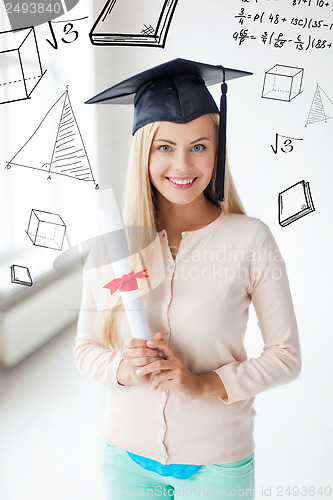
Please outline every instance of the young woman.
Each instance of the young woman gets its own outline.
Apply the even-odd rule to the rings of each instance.
[[[108,386],[109,402],[103,426],[101,445],[101,462],[106,498],[116,500],[132,495],[165,498],[190,497],[196,499],[205,496],[254,499],[254,452],[253,429],[255,412],[253,405],[255,394],[290,381],[299,376],[301,364],[298,331],[284,262],[269,227],[258,219],[246,215],[233,183],[227,162],[222,164],[224,185],[223,202],[216,197],[217,177],[221,180],[218,150],[222,139],[218,129],[221,115],[205,84],[202,67],[181,64],[142,74],[135,84],[135,110],[134,135],[125,194],[124,219],[127,226],[156,229],[156,237],[140,252],[150,278],[138,282],[152,337],[152,342],[133,337],[121,306],[118,291],[112,297],[103,287],[113,275],[112,267],[99,255],[99,264],[86,269],[81,312],[75,349],[75,359],[80,372]],[[251,300],[255,308],[265,348],[258,358],[248,360],[243,343]],[[134,271],[142,270],[142,260],[133,258]]]

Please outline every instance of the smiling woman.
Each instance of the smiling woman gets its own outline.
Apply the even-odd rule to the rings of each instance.
[[[133,337],[120,306],[120,294],[103,299],[102,288],[113,272],[108,265],[86,272],[75,354],[77,365],[81,372],[108,386],[110,398],[102,433],[101,462],[106,499],[121,500],[125,488],[151,496],[174,498],[177,491],[190,488],[192,500],[198,499],[215,488],[236,499],[254,498],[254,396],[260,392],[295,379],[300,373],[300,352],[298,332],[284,263],[271,231],[261,220],[246,215],[235,188],[221,146],[224,141],[224,112],[220,113],[204,82],[220,82],[235,71],[178,59],[147,71],[109,89],[93,99],[129,103],[132,89],[135,106],[134,134],[126,184],[124,218],[126,226],[155,229],[155,238],[148,247],[133,245],[133,254],[139,250],[150,280],[150,290],[141,295],[153,341]],[[254,304],[265,345],[259,358],[248,360],[243,343],[251,300]],[[227,257],[220,259],[221,249]]]

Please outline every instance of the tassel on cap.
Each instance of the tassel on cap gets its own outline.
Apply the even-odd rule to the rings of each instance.
[[[215,188],[215,201],[224,201],[224,191],[225,171],[226,149],[226,126],[227,104],[226,96],[227,92],[227,85],[225,81],[225,69],[221,66],[223,73],[223,82],[221,86],[220,113],[220,119],[219,134],[218,147],[217,166]]]

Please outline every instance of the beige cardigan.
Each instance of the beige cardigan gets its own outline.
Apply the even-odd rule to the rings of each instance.
[[[183,233],[176,259],[172,258],[165,230],[158,233],[153,243],[142,252],[142,257],[150,255],[150,292],[148,280],[140,280],[142,298],[151,332],[164,331],[188,368],[198,374],[214,371],[222,378],[228,398],[209,397],[187,400],[177,390],[170,390],[165,393],[150,390],[150,383],[138,386],[122,386],[117,383],[116,374],[121,359],[121,350],[104,349],[99,343],[95,323],[96,313],[110,292],[102,287],[114,277],[110,264],[97,267],[92,266],[84,272],[84,287],[74,355],[79,372],[105,385],[108,389],[108,402],[102,429],[102,437],[107,443],[166,464],[198,464],[225,463],[242,459],[254,451],[253,429],[256,412],[253,406],[255,394],[291,381],[300,375],[301,361],[298,332],[285,265],[270,229],[259,219],[237,214],[221,215],[204,228]],[[248,319],[248,311],[252,300],[264,343],[263,351],[257,358],[248,360],[243,341]],[[118,331],[123,342],[131,336],[127,320],[124,316],[119,322]],[[142,260],[137,256],[135,271],[143,269]]]

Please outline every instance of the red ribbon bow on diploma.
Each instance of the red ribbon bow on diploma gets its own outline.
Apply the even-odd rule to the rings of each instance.
[[[102,288],[110,289],[111,296],[116,290],[122,291],[120,292],[127,291],[138,290],[137,279],[142,279],[150,276],[146,273],[147,269],[134,273],[134,269],[128,274],[123,274],[121,278],[114,279]]]

